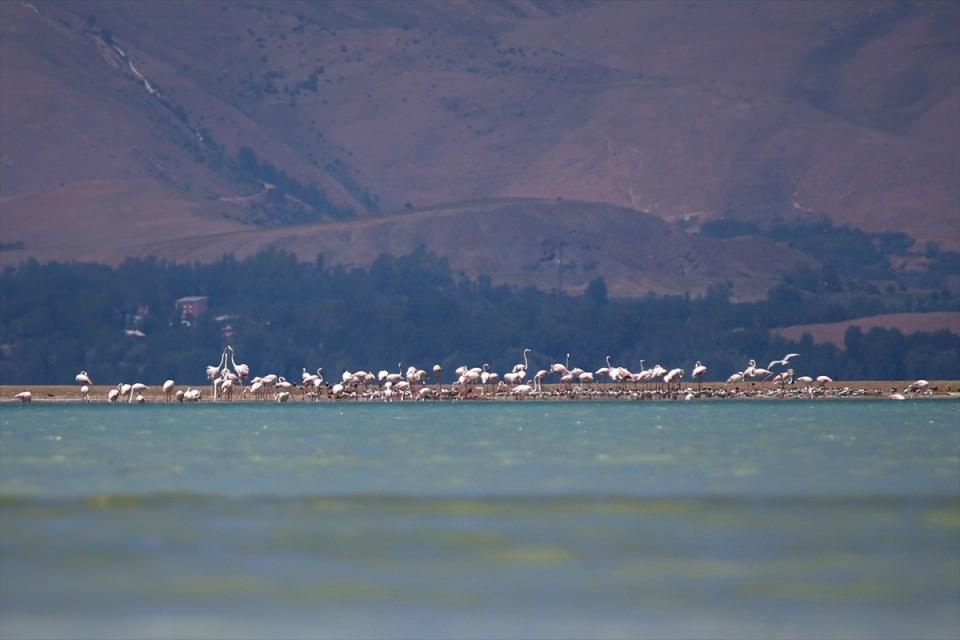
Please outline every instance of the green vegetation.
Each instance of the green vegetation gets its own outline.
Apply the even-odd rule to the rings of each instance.
[[[278,169],[268,162],[259,159],[253,149],[244,145],[238,152],[236,167],[241,178],[253,184],[267,183],[273,186],[261,208],[272,225],[287,225],[317,222],[324,219],[341,219],[353,217],[356,213],[351,210],[334,204],[318,186],[306,185],[290,177],[285,171]],[[292,206],[288,199],[299,202],[300,206]]]
[[[822,266],[800,268],[785,278],[785,285],[807,292],[877,292],[882,287],[902,291],[908,289],[926,289],[941,292],[949,288],[949,277],[960,272],[960,254],[955,251],[941,251],[937,243],[929,243],[920,251],[913,250],[914,240],[906,234],[893,232],[871,233],[849,226],[835,227],[829,217],[821,216],[810,220],[796,221],[777,220],[772,225],[764,226],[733,218],[724,218],[705,222],[700,228],[700,235],[711,238],[757,237],[777,242],[809,256]],[[896,270],[891,263],[891,257],[920,259],[923,267],[909,271]]]
[[[202,383],[204,366],[215,363],[224,344],[230,342],[255,373],[276,372],[295,379],[301,368],[323,366],[332,377],[344,370],[392,368],[398,361],[426,368],[440,362],[449,373],[460,364],[479,365],[486,362],[501,372],[518,361],[523,346],[534,348],[532,368],[543,368],[571,353],[571,363],[591,370],[600,366],[608,353],[615,363],[637,370],[640,359],[688,369],[697,358],[710,365],[710,379],[724,378],[753,358],[763,362],[793,350],[804,354],[795,361],[798,374],[827,374],[837,378],[960,378],[960,336],[946,332],[905,336],[896,331],[849,332],[846,350],[814,344],[808,335],[797,344],[772,335],[769,328],[791,324],[839,320],[877,311],[958,309],[956,300],[907,295],[879,296],[808,292],[786,285],[773,291],[769,301],[732,305],[723,287],[701,298],[653,295],[631,300],[610,299],[602,277],[592,281],[584,296],[570,296],[494,285],[486,275],[473,280],[451,271],[446,261],[422,250],[400,258],[381,256],[367,270],[325,266],[322,256],[312,263],[299,262],[288,254],[269,249],[240,262],[229,255],[212,264],[174,265],[151,259],[129,260],[115,268],[93,264],[28,262],[0,273],[0,383],[69,383],[80,368],[91,372],[97,382],[137,379],[154,383],[170,376],[182,383]],[[187,295],[209,295],[209,308],[202,317],[183,323],[173,301]],[[128,329],[140,329],[146,337],[126,335]]]

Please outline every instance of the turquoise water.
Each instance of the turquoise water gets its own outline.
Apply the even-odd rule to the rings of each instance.
[[[813,402],[471,404],[202,406],[7,405],[0,408],[0,637],[21,637],[908,637],[953,638],[960,629],[960,402],[817,401]]]

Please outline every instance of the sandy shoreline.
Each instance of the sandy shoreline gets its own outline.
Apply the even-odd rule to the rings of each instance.
[[[681,384],[679,390],[669,394],[659,394],[651,387],[647,389],[629,383],[625,385],[606,383],[592,384],[573,389],[557,384],[543,384],[543,393],[526,396],[524,400],[578,401],[625,400],[682,400],[691,392],[695,399],[703,400],[738,399],[809,399],[811,395],[806,384],[787,385],[782,394],[779,384],[767,382],[751,382],[743,384],[704,383],[698,393],[697,384]],[[911,381],[836,381],[821,389],[813,384],[814,398],[885,398],[894,393],[902,393]],[[81,403],[80,385],[0,385],[0,404],[19,403],[15,395],[23,391],[31,391],[33,403]],[[492,388],[463,399],[456,394],[456,385],[444,384],[442,396],[433,401],[519,401],[507,392],[494,393]],[[928,392],[920,394],[906,394],[910,399],[960,398],[960,380],[931,381]],[[106,403],[109,390],[116,389],[116,385],[92,385],[89,392],[90,403]],[[146,403],[168,402],[159,384],[151,384],[143,394]],[[378,397],[368,398],[343,397],[338,399],[321,397],[319,402],[346,402],[383,401]],[[313,398],[303,398],[301,389],[294,388],[289,401],[293,403],[314,402]],[[210,385],[192,385],[203,392],[201,403],[212,403]],[[256,401],[249,398],[240,401],[236,395],[231,403],[273,402],[273,399]],[[426,385],[435,391],[437,385]],[[187,390],[187,385],[176,388]]]

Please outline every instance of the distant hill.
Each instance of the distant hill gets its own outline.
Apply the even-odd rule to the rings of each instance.
[[[10,264],[25,257],[109,260],[150,253],[177,259],[209,259],[228,251],[244,255],[268,243],[347,264],[366,264],[379,252],[427,246],[471,274],[482,270],[516,285],[557,286],[557,264],[570,261],[561,283],[574,289],[602,274],[615,295],[636,295],[648,290],[695,293],[728,281],[743,298],[757,297],[805,257],[759,239],[705,240],[694,233],[708,219],[733,218],[755,223],[820,216],[871,231],[901,231],[952,250],[960,247],[960,20],[955,2],[477,2],[242,2],[146,3],[25,1],[0,3],[0,229],[5,246],[0,261]],[[548,247],[566,246],[562,260]]]
[[[798,341],[805,333],[809,334],[815,344],[831,344],[844,349],[844,334],[849,327],[855,326],[866,332],[875,327],[900,330],[904,335],[919,332],[930,333],[940,331],[948,331],[960,335],[960,312],[930,312],[928,313],[909,313],[887,314],[853,319],[840,322],[799,325],[777,329],[776,333],[788,339]]]

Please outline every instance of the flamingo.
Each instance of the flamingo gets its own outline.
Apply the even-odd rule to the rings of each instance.
[[[570,353],[568,352],[566,355],[566,363],[553,363],[550,368],[550,372],[553,373],[559,374],[561,377],[569,372],[568,366],[569,364]]]
[[[787,353],[782,359],[778,360],[774,360],[769,363],[767,369],[772,369],[775,365],[779,365],[786,366],[790,359],[802,355],[798,353]]]
[[[534,351],[530,348],[524,348],[523,355],[524,361],[522,365],[518,363],[513,368],[513,373],[518,373],[521,371],[525,371],[529,368],[528,363],[528,353]]]
[[[178,403],[183,403],[184,401],[185,393],[182,389],[178,389],[175,394],[175,398]]]
[[[668,389],[673,382],[677,382],[679,388],[679,382],[684,374],[684,370],[679,368],[672,369],[664,375],[663,382],[666,384]]]
[[[434,376],[438,388],[438,390],[441,384],[441,377],[443,369],[440,364],[435,364],[432,368]]]
[[[29,391],[24,391],[17,393],[14,397],[19,400],[23,403],[30,403],[32,399],[32,393]]]
[[[241,392],[241,396],[248,392],[252,394],[255,400],[261,399],[261,393],[263,389],[264,385],[262,379],[256,378],[252,382],[249,388]]]
[[[537,371],[533,378],[535,388],[538,393],[542,393],[542,379],[546,377],[550,373],[546,370],[542,369]]]
[[[530,385],[526,384],[521,384],[514,387],[510,392],[513,395],[519,399],[530,394],[533,389]]]
[[[232,346],[228,345],[226,348],[230,353],[230,359],[232,367],[237,376],[241,379],[248,377],[250,373],[250,369],[248,365],[243,363],[239,364],[236,363],[234,357],[234,350]]]
[[[168,402],[171,401],[172,396],[175,388],[175,381],[171,379],[167,379],[162,385],[162,389],[165,395]]]
[[[91,380],[86,371],[82,371],[75,376],[76,383],[83,385],[91,385],[93,384]]]
[[[268,374],[260,379],[262,386],[262,394],[264,397],[273,390],[278,380],[278,376],[275,374]]]
[[[80,387],[81,397],[83,402],[89,402],[89,387],[86,383]]]
[[[228,401],[232,401],[232,396],[234,384],[234,379],[225,376],[220,386],[221,397],[226,399]]]
[[[702,383],[702,378],[707,371],[707,367],[698,360],[695,365],[691,373],[691,377],[698,380],[698,386],[697,391],[699,395]]]
[[[745,377],[755,378],[756,377],[765,377],[771,374],[770,370],[762,368],[756,366],[756,361],[752,359],[748,361],[748,366],[743,372]]]
[[[915,392],[921,392],[926,391],[929,387],[929,381],[922,379],[920,379],[908,385],[909,386],[904,389],[904,393]]]
[[[128,400],[128,404],[133,402],[135,393],[139,395],[140,393],[149,389],[149,387],[142,383],[135,383],[130,387]]]
[[[736,372],[729,376],[726,381],[729,385],[729,383],[736,383],[741,382],[744,378],[744,372],[742,371],[740,372]]]
[[[219,379],[221,374],[221,371],[226,368],[227,356],[227,350],[224,349],[219,365],[215,366],[206,366],[206,375],[208,379],[212,384],[214,401],[216,401],[216,390],[215,381]]]
[[[109,391],[107,396],[108,402],[112,403],[116,403],[118,401],[121,392],[118,388],[114,388]]]
[[[402,370],[402,363],[398,363],[398,373],[392,373],[382,368],[378,373],[377,377],[380,382],[389,382],[394,385],[398,382],[403,379]]]
[[[816,382],[823,386],[829,383],[831,383],[834,381],[829,376],[821,375],[816,378]]]

